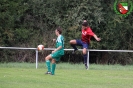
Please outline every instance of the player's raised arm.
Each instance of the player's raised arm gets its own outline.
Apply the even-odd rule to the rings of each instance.
[[[101,41],[101,38],[97,37],[97,35],[95,33],[93,36],[97,41]]]

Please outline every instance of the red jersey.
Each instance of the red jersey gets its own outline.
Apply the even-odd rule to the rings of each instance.
[[[85,28],[87,29],[82,29],[82,36],[81,40],[84,42],[89,44],[90,42],[91,37],[95,35],[94,34],[91,29],[90,27]]]

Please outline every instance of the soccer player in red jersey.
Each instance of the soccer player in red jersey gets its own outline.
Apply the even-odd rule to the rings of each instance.
[[[89,47],[89,45],[91,37],[93,37],[98,41],[102,40],[101,39],[97,37],[97,36],[91,29],[88,25],[87,21],[85,19],[82,24],[82,35],[81,39],[78,39],[70,40],[70,44],[74,49],[73,53],[77,50],[78,50],[76,46],[76,45],[84,47],[83,48],[83,52],[84,62],[86,69],[88,69],[87,62],[87,50]]]

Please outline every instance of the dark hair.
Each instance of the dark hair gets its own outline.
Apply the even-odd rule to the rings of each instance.
[[[55,29],[59,32],[60,35],[62,33],[62,29],[59,27]]]
[[[88,26],[88,22],[83,22],[82,25],[83,26],[87,27]]]

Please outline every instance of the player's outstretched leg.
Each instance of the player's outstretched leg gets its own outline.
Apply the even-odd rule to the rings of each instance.
[[[70,40],[70,44],[73,48],[74,49],[72,53],[73,55],[77,49],[78,50],[76,46],[77,42],[76,44],[76,40]]]

